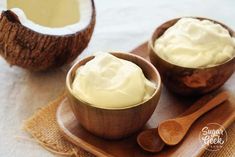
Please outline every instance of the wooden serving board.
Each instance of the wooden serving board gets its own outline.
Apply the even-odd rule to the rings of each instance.
[[[57,111],[57,121],[62,132],[65,137],[70,141],[76,145],[97,156],[118,157],[158,157],[162,156],[167,157],[193,157],[200,156],[205,150],[204,146],[200,143],[199,134],[201,129],[209,123],[217,123],[221,125],[226,129],[235,119],[235,75],[233,75],[223,87],[223,89],[228,90],[231,95],[230,99],[223,104],[217,107],[203,116],[195,122],[186,136],[183,141],[176,146],[173,147],[167,146],[159,153],[148,153],[144,151],[137,145],[136,138],[137,134],[133,135],[130,137],[120,140],[114,140],[114,141],[102,139],[91,134],[81,127],[72,112],[70,108],[66,99],[61,103]],[[163,121],[163,120],[175,117],[181,114],[193,104],[198,98],[192,98],[182,97],[173,94],[163,87],[161,97],[157,107],[151,118],[146,125],[146,128],[153,128],[157,126],[159,122]],[[145,43],[131,52],[148,59],[147,47],[147,43]],[[201,106],[190,108],[191,111],[195,110]]]

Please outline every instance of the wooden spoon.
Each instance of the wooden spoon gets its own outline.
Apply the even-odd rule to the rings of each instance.
[[[153,129],[148,129],[141,132],[137,137],[137,142],[140,147],[146,151],[154,153],[159,152],[162,150],[165,144],[160,137],[158,133],[158,132],[157,128],[151,128]]]
[[[154,153],[159,152],[162,150],[165,144],[163,140],[161,138],[158,133],[158,128],[151,128],[153,129],[148,129],[141,132],[137,137],[137,142],[141,148],[145,150],[146,151]],[[217,93],[210,94],[205,96],[200,99],[195,103],[181,115],[181,118],[186,115],[192,114],[196,110],[203,106],[207,106],[208,102],[212,100],[221,94],[227,92],[223,92],[219,94]],[[227,94],[226,95],[227,97]]]
[[[202,115],[220,104],[226,100],[227,100],[229,96],[227,92],[221,92],[208,102],[201,108],[195,112],[186,116],[173,119],[167,120],[161,123],[160,124],[158,127],[158,131],[159,135],[164,142],[169,145],[175,145],[179,143],[183,138],[186,134],[190,127],[194,122],[196,120]]]

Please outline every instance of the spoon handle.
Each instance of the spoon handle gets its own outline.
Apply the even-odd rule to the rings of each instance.
[[[211,99],[202,107],[195,112],[187,116],[188,117],[187,119],[191,121],[191,124],[197,119],[205,113],[219,105],[223,102],[228,99],[229,95],[227,91],[222,91],[224,92],[221,92]]]

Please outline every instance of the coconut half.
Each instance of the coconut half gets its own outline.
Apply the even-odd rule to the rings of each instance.
[[[95,24],[95,8],[93,0],[0,0],[0,11],[2,12],[0,18],[0,54],[12,65],[17,65],[24,68],[35,71],[44,70],[55,67],[58,67],[74,60],[87,46],[92,35]]]

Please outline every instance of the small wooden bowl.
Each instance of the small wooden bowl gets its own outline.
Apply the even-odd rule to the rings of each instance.
[[[66,82],[67,91],[70,105],[76,117],[82,126],[87,130],[97,136],[108,139],[119,139],[127,136],[141,129],[149,119],[157,106],[160,95],[161,89],[161,81],[160,76],[158,72],[153,65],[144,59],[138,56],[128,53],[117,53],[113,53],[113,55],[119,58],[127,60],[132,62],[139,66],[143,71],[146,78],[150,80],[156,84],[156,89],[151,98],[145,101],[140,103],[133,106],[117,109],[111,109],[103,108],[93,105],[95,104],[90,104],[74,96],[71,91],[71,85],[74,79],[76,72],[78,68],[94,58],[94,56],[87,57],[74,65],[70,70],[67,75]]]
[[[163,82],[166,87],[170,90],[181,95],[199,95],[207,93],[212,91],[222,86],[228,79],[233,73],[235,69],[235,55],[233,58],[222,64],[211,67],[205,68],[188,68],[179,66],[171,63],[163,59],[155,52],[154,45],[155,40],[165,33],[167,29],[175,24],[180,18],[178,18],[166,22],[161,25],[156,29],[151,38],[149,42],[148,48],[150,60],[153,65],[157,68],[161,76]],[[225,25],[219,22],[207,18],[193,17],[202,20],[206,19],[212,21],[221,25],[229,31],[230,35],[234,37],[235,33],[231,29]]]

